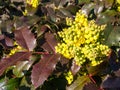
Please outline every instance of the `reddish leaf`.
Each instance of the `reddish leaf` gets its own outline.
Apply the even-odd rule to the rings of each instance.
[[[14,35],[15,33],[15,38],[19,45],[20,45],[24,48],[30,50],[28,51],[32,51],[34,48],[36,44],[36,40],[33,33],[31,33],[31,31],[27,28],[29,27],[24,27],[22,28],[18,29],[20,30],[15,30]]]
[[[100,90],[99,86],[98,88],[94,83],[88,82],[90,83],[86,83],[83,89],[84,90]]]
[[[13,40],[8,37],[5,37],[5,42],[7,46],[14,46],[14,45],[13,42],[14,44]]]
[[[5,48],[10,48],[14,47],[14,44],[12,43],[14,43],[12,39],[4,35],[0,35],[0,44]]]
[[[75,74],[76,76],[76,73],[80,70],[80,66],[78,66],[75,62],[74,60],[72,63],[72,65],[71,70],[74,76]]]
[[[55,54],[55,46],[57,45],[57,41],[55,37],[54,38],[54,34],[50,33],[46,33],[45,36],[46,42],[42,45],[43,46],[41,47],[49,52],[54,52]]]
[[[31,76],[32,82],[35,87],[36,88],[43,84],[46,79],[47,81],[47,79],[51,73],[52,73],[55,68],[56,64],[57,64],[59,56],[58,54],[52,55],[54,54],[49,54],[47,55],[43,55],[42,60],[41,58],[40,62],[33,66],[32,75]]]
[[[0,40],[4,39],[4,35],[0,35]]]
[[[38,36],[37,34],[38,37],[45,33],[49,28],[47,25],[42,25],[41,27],[40,25],[40,30],[38,32]]]
[[[61,55],[60,59],[60,63],[63,65],[68,64],[70,60],[66,58]]]
[[[30,52],[18,52],[16,53],[10,57],[8,58],[3,58],[0,62],[0,77],[6,69],[10,66],[14,65],[15,64],[19,61],[28,59],[31,54]]]

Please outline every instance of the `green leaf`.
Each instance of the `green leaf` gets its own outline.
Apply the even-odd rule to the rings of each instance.
[[[0,90],[16,90],[17,86],[18,87],[20,80],[16,78],[9,79],[5,78],[3,79],[1,79],[0,82]]]
[[[93,3],[88,3],[90,4],[85,4],[81,9],[84,14],[88,16],[90,13],[90,11],[94,9],[95,4]]]
[[[106,44],[110,46],[108,43],[109,41],[108,40],[109,36],[114,28],[110,23],[108,24],[107,25],[104,31],[104,36],[105,40],[104,44]]]
[[[89,3],[91,1],[89,0],[78,0],[78,3],[81,4]]]
[[[2,75],[7,68],[13,65],[14,65],[19,61],[25,60],[29,59],[29,58],[31,54],[30,52],[18,52],[13,55],[7,58],[3,58],[0,62],[0,77]]]
[[[17,62],[17,65],[16,63],[14,70],[13,68],[13,73],[16,77],[20,77],[24,76],[25,72],[25,71],[29,70],[29,69],[32,65],[34,61],[35,60],[30,60],[32,61],[21,61]]]
[[[70,6],[66,7],[66,10],[70,11],[71,13],[75,15],[76,13],[79,9],[79,7],[74,5],[68,5]]]
[[[92,66],[87,68],[89,74],[94,75],[99,74],[103,71],[105,70],[108,65],[108,63],[109,62],[105,61],[96,66]]]
[[[117,27],[114,27],[109,35],[107,41],[106,39],[106,44],[110,46],[114,46],[112,45],[116,46],[120,46],[120,27],[119,26],[115,26]]]
[[[72,83],[74,84],[70,84],[72,85],[68,86],[66,90],[83,90],[83,88],[86,83],[90,82],[90,80],[88,76],[80,76]]]
[[[73,15],[72,16],[71,12],[64,8],[60,8],[59,11],[63,13],[64,15],[68,17],[72,17]]]

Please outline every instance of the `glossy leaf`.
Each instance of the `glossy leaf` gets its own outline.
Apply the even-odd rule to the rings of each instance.
[[[72,16],[71,12],[64,8],[61,8],[59,9],[61,13],[62,12],[66,17],[72,17],[73,15]]]
[[[102,24],[114,23],[115,19],[114,16],[118,14],[117,13],[115,10],[106,10],[105,12],[97,14],[99,15],[97,19],[97,23],[98,21],[101,25]]]
[[[19,27],[28,25],[29,26],[33,25],[39,21],[40,20],[38,16],[34,15],[25,17],[24,16],[22,17],[16,18],[18,17],[15,18],[14,23],[16,24],[16,28],[20,28]]]
[[[16,90],[14,89],[18,88],[19,83],[19,79],[15,78],[10,79],[6,78],[2,79],[0,81],[0,90]]]
[[[28,57],[32,54],[29,52],[18,52],[13,55],[7,58],[3,58],[0,62],[0,77],[6,69],[10,66],[14,65],[15,64],[19,61],[26,60],[30,58]]]
[[[104,44],[108,44],[106,45],[111,46],[111,44],[107,43],[110,41],[108,39],[111,33],[114,28],[109,22],[104,30],[104,34],[105,42]]]
[[[21,77],[24,76],[26,71],[29,70],[29,69],[32,65],[33,64],[33,60],[31,61],[21,61],[17,62],[17,63],[14,68],[13,70],[13,74],[17,77]]]
[[[114,27],[109,35],[107,40],[106,43],[107,45],[112,46],[120,46],[120,27],[119,26],[115,26],[117,27]]]
[[[95,4],[93,3],[88,3],[90,4],[85,4],[81,9],[84,14],[88,16],[91,10],[94,9]]]
[[[42,59],[39,61],[41,62],[39,62],[33,66],[31,78],[32,80],[32,82],[35,87],[36,88],[43,84],[46,79],[47,81],[47,79],[52,73],[55,68],[58,61],[59,55],[57,54],[53,55],[49,54],[47,55],[43,55]]]
[[[13,42],[14,44],[13,40],[8,37],[5,37],[5,40],[6,46],[10,46],[13,47],[14,46]]]
[[[54,34],[48,32],[48,33],[45,34],[45,38],[46,42],[42,45],[42,48],[48,52],[56,53],[55,52],[55,46],[57,45],[57,41],[54,35]]]
[[[105,59],[105,61],[96,66],[91,66],[87,68],[87,69],[89,73],[89,74],[94,75],[99,74],[99,73],[104,71],[107,67],[108,65],[108,63]]]
[[[36,44],[36,40],[34,34],[32,33],[31,32],[28,27],[23,27],[17,30],[15,30],[14,35],[15,33],[15,38],[18,44],[22,46],[24,48],[30,51],[31,51],[35,48]]]
[[[90,78],[89,80],[88,76],[79,76],[74,82],[74,83],[67,87],[66,90],[83,90],[84,85],[89,82],[90,82]]]
[[[49,7],[47,7],[48,14],[50,18],[53,22],[56,22],[56,16],[54,11],[53,8]]]

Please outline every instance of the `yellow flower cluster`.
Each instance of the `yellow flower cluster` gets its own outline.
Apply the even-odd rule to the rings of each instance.
[[[14,55],[16,52],[21,51],[24,49],[22,47],[17,44],[19,43],[14,42],[14,44],[16,47],[11,50],[9,54],[9,56]]]
[[[73,75],[71,71],[67,71],[69,72],[65,73],[65,79],[67,80],[68,84],[71,84],[73,81]]]
[[[120,12],[120,0],[116,0],[117,5],[118,3],[117,10],[118,11]]]
[[[75,60],[78,65],[81,65],[88,60],[90,61],[92,66],[98,65],[98,64],[102,62],[103,57],[106,57],[108,54],[109,50],[110,50],[108,46],[101,44],[102,41],[104,41],[104,35],[103,30],[105,29],[105,25],[97,25],[94,20],[88,21],[86,16],[80,11],[76,14],[75,20],[73,20],[70,18],[66,18],[66,23],[69,27],[64,29],[60,32],[58,32],[59,35],[62,39],[61,43],[60,43],[55,47],[56,51],[56,52],[61,54],[67,58],[71,59],[72,57]]]
[[[27,0],[27,4],[28,4],[35,8],[39,5],[39,1],[37,0]]]

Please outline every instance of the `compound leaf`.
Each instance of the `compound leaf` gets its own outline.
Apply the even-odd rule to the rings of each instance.
[[[30,52],[18,52],[8,58],[3,58],[0,62],[0,77],[6,69],[10,66],[14,65],[15,64],[19,61],[28,59],[31,54]]]

